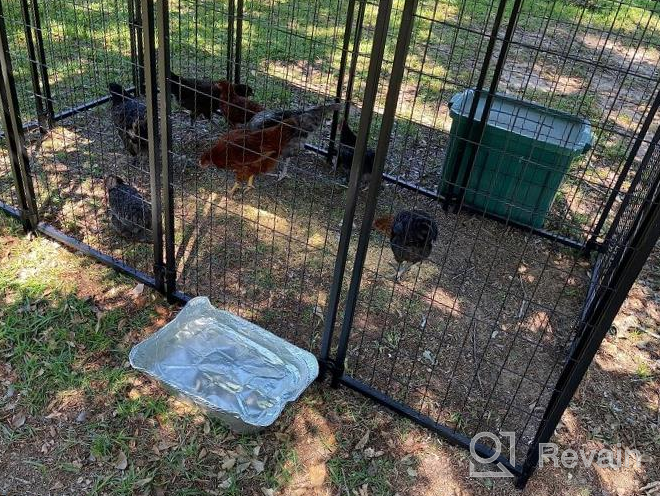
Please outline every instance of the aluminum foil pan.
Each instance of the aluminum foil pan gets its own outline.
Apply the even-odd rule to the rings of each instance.
[[[228,312],[219,310],[212,306],[207,297],[198,297],[189,301],[173,320],[131,350],[129,358],[133,367],[160,381],[172,390],[191,400],[212,415],[216,416],[237,432],[254,432],[270,425],[276,420],[287,403],[296,400],[318,375],[318,363],[312,354],[295,346],[260,327]]]

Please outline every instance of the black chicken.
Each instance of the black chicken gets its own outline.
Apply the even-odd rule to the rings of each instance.
[[[356,136],[344,119],[341,124],[339,153],[337,163],[337,167],[347,181],[350,175],[354,156],[354,151],[357,139]],[[365,153],[362,169],[362,174],[361,181],[368,181],[373,170],[375,151],[372,149],[367,149]]]
[[[147,151],[148,130],[147,129],[147,112],[146,105],[141,101],[132,96],[127,92],[118,84],[110,82],[109,86],[112,102],[111,112],[114,125],[127,150],[131,155],[136,156]]]
[[[427,259],[432,251],[433,243],[438,237],[438,226],[431,216],[425,212],[417,210],[402,210],[395,217],[391,216],[382,217],[374,221],[374,227],[390,237],[390,245],[398,266],[396,276],[396,281],[415,264]]]
[[[312,131],[318,129],[323,122],[324,117],[339,109],[340,103],[332,103],[299,110],[265,110],[258,113],[244,126],[248,131],[256,131],[266,129],[280,124],[284,121],[288,119],[303,117],[302,122],[307,123],[307,127],[301,127],[299,135],[295,138],[290,140],[283,149],[279,158],[284,160],[284,165],[282,170],[278,175],[278,182],[288,176],[287,170],[290,158],[296,150],[304,148],[305,143]]]
[[[203,117],[208,120],[212,120],[212,115],[220,109],[223,98],[223,91],[221,82],[216,82],[191,78],[184,78],[172,72],[170,76],[170,90],[172,94],[181,106],[190,112],[191,124],[193,124],[198,117]],[[254,91],[250,86],[243,84],[231,84],[232,93],[245,98],[253,95]]]
[[[151,243],[152,239],[151,224],[152,216],[150,203],[143,198],[137,189],[125,183],[119,176],[110,175],[105,177],[105,185],[107,193],[111,226],[122,236],[133,241]]]

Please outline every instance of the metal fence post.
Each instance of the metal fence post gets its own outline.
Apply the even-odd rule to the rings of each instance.
[[[343,92],[344,81],[348,57],[348,53],[352,31],[352,27],[354,19],[355,4],[355,0],[349,0],[343,40],[342,51],[339,70],[335,102],[340,103]],[[327,159],[328,163],[332,162],[333,157],[336,152],[336,143],[337,129],[339,118],[339,110],[333,112]]]
[[[160,126],[160,152],[159,156],[161,171],[161,194],[165,250],[165,289],[169,301],[174,301],[176,289],[175,245],[174,236],[174,204],[173,171],[170,160],[170,152],[172,139],[171,120],[170,80],[169,15],[169,7],[166,1],[157,1],[156,16],[156,23],[158,35],[158,73],[157,77],[159,122]]]
[[[464,132],[464,136],[460,136],[458,140],[458,149],[457,156],[461,157],[464,153],[471,135],[479,100],[484,86],[492,58],[498,34],[503,18],[507,0],[500,0],[491,31],[483,62],[481,67],[467,121],[468,125]],[[449,182],[450,189],[443,203],[443,208],[447,210],[456,197],[455,192],[455,187],[461,167],[455,167],[450,177]]]
[[[226,77],[228,81],[232,80],[234,57],[234,40],[236,9],[235,0],[229,0],[227,10],[227,58]]]
[[[594,247],[598,243],[598,238],[620,193],[624,183],[639,151],[660,107],[660,91],[658,91],[654,98],[648,113],[643,123],[636,140],[633,144],[627,157],[626,161],[608,198],[591,236],[587,243],[587,250]],[[610,238],[609,233],[614,232],[619,223],[621,218],[621,214],[625,209],[630,200],[630,195],[626,195],[614,218],[603,243],[606,248]],[[627,191],[632,191],[636,186],[639,180],[639,174],[636,174]]]
[[[522,0],[515,0],[511,12],[500,51],[491,80],[491,82],[480,118],[476,124],[470,120],[466,140],[470,145],[467,163],[462,176],[456,197],[455,209],[458,213],[461,208],[477,155],[477,150],[481,143],[489,116],[494,96],[497,90],[514,32],[522,6]],[[486,58],[492,57],[492,51],[498,33],[494,30],[494,35],[489,42],[490,55]],[[478,106],[481,92],[477,92],[472,103],[475,113]],[[488,69],[489,64],[485,63],[485,73]],[[506,4],[506,0],[502,0],[502,4]]]
[[[517,481],[517,487],[524,487],[536,468],[539,458],[539,444],[548,442],[581,382],[585,374],[628,294],[660,236],[660,193],[657,181],[645,199],[640,211],[646,210],[646,215],[639,219],[636,231],[621,248],[619,263],[614,270],[611,278],[601,289],[603,293],[586,319],[581,325],[577,333],[577,341],[558,380],[540,426],[531,445],[523,466],[522,474]],[[657,155],[652,167],[660,167],[660,159]],[[653,152],[653,144],[646,153],[650,156]]]
[[[379,5],[373,41],[360,121],[347,194],[338,250],[335,262],[332,285],[330,291],[327,310],[324,321],[325,325],[322,338],[320,358],[321,368],[319,377],[320,381],[325,377],[328,367],[336,367],[337,362],[330,362],[330,353],[336,321],[352,229],[352,225],[358,197],[358,191],[362,170],[362,163],[367,147],[368,136],[378,89],[392,5],[392,0],[382,0]]]
[[[41,23],[41,19],[38,4],[38,0],[31,0],[32,11],[36,41],[37,57],[40,69],[43,95],[45,102],[48,126],[52,128],[55,124],[55,115],[49,77]]]
[[[143,5],[136,6],[135,0],[128,0],[129,29],[130,35],[130,43],[133,83],[135,90],[135,95],[145,94],[146,88],[145,70],[146,68],[144,53],[145,49],[143,29],[143,16],[142,11]]]
[[[38,212],[30,170],[28,153],[25,147],[23,130],[12,67],[2,2],[0,0],[0,70],[1,74],[0,89],[0,95],[2,110],[2,119],[9,145],[9,155],[14,181],[20,204],[20,216],[25,231],[34,230],[38,224]]]
[[[26,45],[30,70],[31,81],[37,119],[41,132],[45,133],[47,129],[47,117],[43,103],[43,97],[41,89],[40,75],[37,60],[31,20],[28,0],[21,0],[21,12],[23,20],[23,25],[26,41]]]
[[[401,21],[392,68],[374,161],[374,167],[369,187],[351,279],[344,311],[342,327],[335,359],[332,382],[333,386],[337,387],[344,371],[344,365],[358,297],[360,285],[380,189],[392,131],[405,69],[405,64],[409,49],[417,4],[417,0],[406,0],[401,16]],[[364,148],[358,154],[357,147],[352,166],[353,172],[360,167],[363,157]]]
[[[163,250],[160,165],[159,157],[158,112],[157,73],[155,43],[154,15],[153,0],[141,0],[142,18],[146,20],[146,24],[142,30],[143,42],[145,49],[145,92],[147,108],[148,148],[148,155],[150,171],[150,183],[152,214],[153,260],[153,270],[156,289],[164,293],[165,289],[163,255]]]
[[[240,84],[241,76],[242,41],[244,8],[244,0],[237,0],[236,7],[236,36],[234,48],[234,83]]]

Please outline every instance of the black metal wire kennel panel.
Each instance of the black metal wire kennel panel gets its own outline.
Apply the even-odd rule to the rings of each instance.
[[[479,431],[516,432],[516,446],[498,457],[524,484],[536,465],[536,445],[548,440],[658,234],[659,12],[653,3],[607,1],[593,7],[566,1],[470,0],[454,3],[440,0],[268,2],[246,0],[103,3],[23,0],[0,3],[3,135],[0,153],[0,206],[33,228],[87,253],[182,301],[199,294],[315,353],[334,385],[343,384],[362,392],[463,446]],[[295,109],[332,102],[341,102],[288,164],[289,177],[278,181],[283,159],[271,173],[256,175],[254,190],[230,196],[234,174],[199,166],[199,157],[230,129],[220,114],[194,122],[171,94],[176,75],[249,85],[253,100],[267,109]],[[592,147],[566,170],[540,160],[536,145],[522,154],[510,134],[498,147],[487,141],[484,114],[509,130],[524,127],[530,115],[503,112],[496,101],[500,92],[589,119],[593,134]],[[495,202],[496,192],[470,182],[502,147],[490,173],[511,182],[516,193],[532,187],[509,170],[512,162],[563,176],[559,190],[542,227],[515,221],[517,211],[530,209],[507,199],[505,215],[470,204],[478,194]],[[373,231],[374,219],[404,210],[420,210],[437,223],[439,234],[429,257],[395,281],[389,232]],[[110,227],[104,177],[114,173],[135,187],[152,208],[152,244],[123,240]],[[128,155],[110,119],[108,83],[117,82],[146,103],[148,136],[138,157]],[[464,131],[452,130],[451,97],[470,88],[483,99],[483,106],[465,109],[475,118]],[[352,172],[346,175],[336,165],[343,119],[356,131]],[[445,173],[449,145],[458,147],[468,169],[464,177]],[[362,156],[373,152],[374,174],[361,178]],[[530,136],[540,143],[547,136],[548,124],[542,121]],[[492,446],[478,444],[481,454],[492,454]]]

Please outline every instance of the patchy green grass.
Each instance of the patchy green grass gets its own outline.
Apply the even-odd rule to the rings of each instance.
[[[333,430],[315,412],[319,404],[318,393],[285,413],[285,419],[264,435],[233,436],[220,422],[205,418],[198,409],[174,399],[156,384],[129,368],[126,361],[130,347],[161,324],[174,311],[147,290],[138,298],[130,293],[136,284],[86,259],[70,253],[45,238],[23,238],[17,223],[0,215],[0,260],[0,380],[0,420],[5,420],[0,431],[0,479],[8,480],[9,470],[28,467],[36,492],[50,488],[78,490],[85,494],[133,495],[137,489],[151,493],[163,489],[169,494],[256,494],[307,483],[301,475],[309,470],[310,456],[314,464],[323,464],[338,452]],[[383,465],[381,477],[393,479],[387,482],[352,476],[347,487],[359,489],[365,482],[377,487],[392,487],[397,483],[388,463]],[[339,419],[354,408],[348,402],[331,401]],[[324,476],[314,480],[314,488],[333,483]],[[321,453],[308,452],[309,441]],[[345,449],[352,454],[350,436]]]

